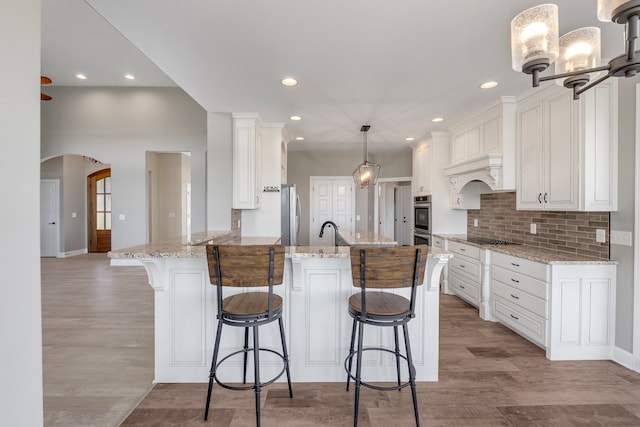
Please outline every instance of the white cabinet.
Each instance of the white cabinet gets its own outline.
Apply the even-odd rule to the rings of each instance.
[[[493,314],[499,321],[542,347],[547,347],[547,329],[549,290],[549,265],[538,263],[493,251],[491,270],[491,294],[490,301]]]
[[[573,100],[571,91],[554,86],[533,93],[519,102],[517,112],[517,210],[554,210],[617,211],[617,117],[617,86],[614,80],[599,85],[581,95],[581,100]]]
[[[420,145],[414,150],[413,163],[413,195],[417,196],[432,195],[431,175],[433,158],[432,141]]]
[[[449,263],[449,273],[448,277],[450,290],[454,292],[457,296],[478,308],[480,301],[482,266],[480,260],[480,253],[481,249],[475,246],[468,245],[453,241],[447,241],[447,249],[455,254]]]
[[[491,306],[494,317],[502,323],[545,349],[549,360],[585,360],[612,359],[614,346],[615,315],[616,266],[612,264],[544,264],[497,252],[492,251],[491,274]]]
[[[260,195],[259,191],[260,183],[260,117],[256,114],[237,114],[233,113],[233,200],[232,207],[235,209],[256,209],[260,207]]]

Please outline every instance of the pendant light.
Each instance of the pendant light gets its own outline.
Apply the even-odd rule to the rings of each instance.
[[[353,173],[354,183],[360,188],[366,188],[375,186],[381,165],[368,161],[367,142],[367,133],[370,128],[370,125],[363,125],[360,129],[364,136],[364,161],[356,167]]]

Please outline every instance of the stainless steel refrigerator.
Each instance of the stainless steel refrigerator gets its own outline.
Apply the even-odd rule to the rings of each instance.
[[[287,184],[283,184],[281,187],[281,243],[286,246],[298,246],[298,236],[300,224],[300,216],[301,212],[299,196],[298,196],[295,185]]]

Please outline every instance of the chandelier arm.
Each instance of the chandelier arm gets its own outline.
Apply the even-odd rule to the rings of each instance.
[[[610,76],[609,74],[605,74],[605,75],[591,82],[590,83],[580,87],[576,86],[574,88],[574,99],[578,99],[580,94],[584,93],[584,92],[602,82],[609,78]]]
[[[610,70],[611,67],[609,63],[606,65],[587,69],[583,69],[571,72],[541,77],[539,77],[539,82],[553,80],[560,78],[564,78],[584,74],[588,74],[593,72],[606,71]]]
[[[635,41],[638,37],[638,25],[639,17],[637,14],[629,17],[626,26],[626,40],[627,44],[626,46],[627,54],[627,58],[629,61],[633,59],[635,55]]]

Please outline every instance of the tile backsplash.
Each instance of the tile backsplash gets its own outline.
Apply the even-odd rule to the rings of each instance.
[[[510,241],[531,246],[544,247],[563,252],[595,257],[602,259],[609,259],[609,244],[610,216],[609,212],[530,211],[516,211],[516,192],[511,192],[485,194],[481,195],[481,205],[479,210],[467,210],[467,230],[469,236],[478,236]],[[596,229],[605,229],[606,243],[596,243]],[[536,224],[536,234],[530,234],[530,227],[532,223]],[[473,227],[474,219],[478,220],[478,227]]]

